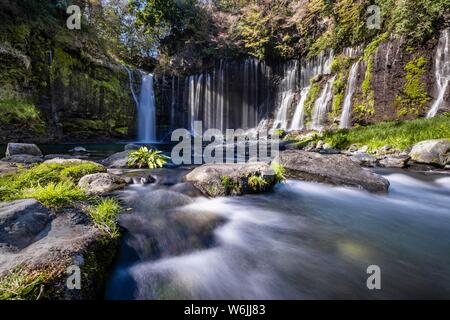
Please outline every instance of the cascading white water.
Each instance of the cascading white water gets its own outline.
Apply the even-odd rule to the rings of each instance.
[[[440,109],[444,103],[445,96],[450,80],[450,43],[449,39],[450,35],[450,30],[448,29],[443,31],[440,37],[438,46],[437,51],[435,57],[435,68],[436,86],[438,90],[438,94],[436,99],[428,113],[426,118],[431,118],[435,116]]]
[[[156,123],[155,108],[154,83],[154,79],[152,74],[142,76],[142,82],[140,96],[140,100],[138,110],[138,137],[139,141],[144,142],[156,142]]]
[[[292,65],[288,67],[280,86],[281,96],[281,100],[273,125],[273,130],[278,128],[283,129],[287,129],[288,121],[287,117],[289,108],[292,103],[293,99],[295,95],[296,83],[296,79],[298,64],[295,60]]]
[[[340,128],[348,128],[350,125],[350,120],[352,101],[353,95],[355,91],[356,87],[356,83],[360,61],[359,59],[357,62],[352,65],[349,75],[345,97],[343,105],[342,112],[340,119]]]
[[[296,108],[290,128],[290,130],[300,130],[304,128],[304,105],[305,103],[311,87],[309,86],[307,87],[302,89],[300,93],[300,97],[299,102],[296,107]]]
[[[319,97],[315,102],[314,105],[313,111],[312,124],[311,128],[315,130],[322,130],[324,124],[325,116],[326,118],[327,107],[331,100],[333,96],[332,92],[332,88],[335,77],[333,77],[328,80]]]
[[[130,88],[134,102],[135,102],[137,108],[139,108],[139,103],[134,89],[133,82],[133,77],[131,69],[127,68],[129,67],[124,66],[124,68],[127,72],[129,77],[130,84]]]

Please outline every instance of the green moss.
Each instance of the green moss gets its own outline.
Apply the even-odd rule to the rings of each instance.
[[[39,185],[31,189],[23,191],[22,197],[27,198],[32,198],[36,199],[43,204],[48,207],[57,208],[67,207],[75,201],[87,200],[88,198],[87,194],[71,181],[62,181],[58,183],[52,182],[44,186]]]
[[[27,101],[17,98],[8,98],[6,99],[0,99],[0,124],[6,125],[7,124],[13,124],[18,127],[25,126],[33,131],[37,133],[42,133],[45,129],[45,123],[42,119],[42,115],[38,109],[35,105]]]
[[[70,188],[77,184],[80,178],[84,175],[106,171],[103,166],[91,163],[66,162],[62,164],[47,164],[45,163],[34,166],[28,170],[22,171],[18,173],[0,177],[0,201],[8,201],[36,196],[50,203],[49,195],[53,195],[57,198],[57,192],[70,192]],[[77,197],[77,190],[73,195]],[[56,202],[61,201],[57,199]]]
[[[389,33],[387,32],[385,32],[374,39],[367,45],[364,51],[364,60],[367,61],[371,58],[380,44],[382,42],[387,39],[388,39],[389,35]]]
[[[273,162],[271,165],[271,166],[274,171],[274,177],[276,182],[279,183],[283,182],[285,179],[285,169],[281,164]]]
[[[231,177],[227,176],[222,176],[221,179],[221,183],[225,190],[225,194],[228,195],[232,194],[239,191],[240,188],[239,183],[232,179]]]
[[[396,96],[395,103],[398,117],[403,117],[409,115],[417,116],[425,112],[429,101],[431,100],[426,90],[426,85],[423,77],[427,70],[426,68],[427,60],[423,57],[417,57],[408,62],[405,66],[406,80],[401,92]]]
[[[367,126],[363,126],[348,130],[345,129],[327,132],[322,136],[315,139],[322,140],[333,147],[341,149],[345,149],[354,143],[358,146],[368,145],[369,151],[373,151],[386,145],[390,145],[399,150],[404,150],[423,140],[450,138],[450,113],[449,113],[429,119],[420,119],[398,122],[385,122]]]
[[[305,101],[304,107],[305,109],[305,121],[306,121],[311,118],[311,114],[313,109],[314,103],[316,100],[319,94],[321,89],[320,85],[317,81],[317,79],[312,79],[310,85],[311,87],[308,93],[308,95]]]
[[[331,120],[338,119],[341,113],[342,104],[345,96],[345,92],[346,88],[348,73],[348,69],[341,69],[338,74],[333,84],[333,94],[332,109],[328,116]]]

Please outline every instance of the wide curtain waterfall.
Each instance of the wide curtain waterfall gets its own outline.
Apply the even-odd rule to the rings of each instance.
[[[275,119],[271,127],[286,129],[293,124],[291,110],[295,103],[297,107],[302,107],[301,98],[306,99],[307,93],[299,95],[302,90],[309,87],[311,79],[317,76],[330,74],[332,61],[334,57],[333,50],[322,53],[313,59],[293,61],[272,64],[251,58],[239,61],[220,60],[213,67],[204,72],[186,77],[166,76],[161,78],[163,111],[168,114],[169,125],[173,129],[181,127],[193,130],[194,121],[202,121],[203,129],[215,128],[220,130],[241,128],[246,129],[267,127],[269,117]],[[297,111],[296,127],[303,123],[301,110]]]
[[[138,109],[138,140],[142,142],[156,142],[156,125],[154,83],[153,75],[149,74],[142,77],[142,81],[140,95],[140,99]]]
[[[449,85],[450,79],[450,30],[448,29],[443,31],[440,37],[438,46],[437,51],[435,57],[435,72],[437,92],[437,97],[427,115],[428,118],[434,117],[440,109],[444,103],[444,99]]]

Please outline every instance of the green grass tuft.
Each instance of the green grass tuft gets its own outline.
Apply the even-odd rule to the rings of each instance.
[[[69,205],[74,201],[86,200],[88,197],[86,193],[77,186],[71,181],[61,181],[63,182],[56,183],[52,182],[44,186],[38,186],[23,193],[23,197],[28,198],[34,198],[36,199],[48,207],[58,208],[65,207]]]
[[[19,268],[12,271],[7,275],[0,280],[0,300],[36,300],[39,296],[42,286],[45,284],[49,277],[45,272],[28,272]]]
[[[366,145],[369,147],[369,151],[373,151],[386,145],[390,145],[399,150],[405,150],[417,143],[424,140],[450,138],[450,113],[449,113],[430,119],[417,119],[408,121],[394,122],[385,122],[376,124],[347,130],[345,129],[334,131],[324,133],[322,137],[317,137],[316,140],[323,140],[334,148],[345,149],[354,144],[361,146]]]
[[[90,207],[88,211],[89,215],[96,225],[98,229],[105,233],[111,237],[117,237],[119,234],[119,230],[117,222],[119,214],[122,209],[118,201],[114,199],[108,198],[109,199],[104,199],[94,206]]]

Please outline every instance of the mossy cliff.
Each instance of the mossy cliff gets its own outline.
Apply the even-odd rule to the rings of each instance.
[[[1,142],[14,141],[33,141],[37,142],[90,140],[95,139],[125,138],[132,129],[135,110],[135,104],[131,95],[128,75],[118,59],[113,56],[91,30],[83,22],[80,30],[69,30],[66,26],[67,15],[64,8],[60,8],[51,1],[34,1],[23,0],[15,2],[1,2],[0,7],[0,18],[3,22],[0,26],[0,104]]]

